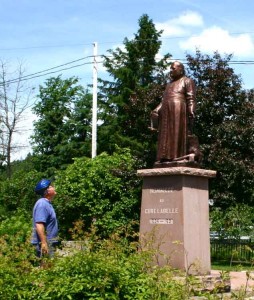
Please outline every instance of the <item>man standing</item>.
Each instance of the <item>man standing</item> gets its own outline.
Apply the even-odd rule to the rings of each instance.
[[[187,148],[188,148],[187,141],[188,134],[191,134],[191,129],[189,125],[193,123],[195,108],[195,84],[193,80],[185,76],[185,72],[183,64],[177,61],[171,64],[169,76],[170,74],[171,81],[167,84],[162,101],[158,107],[152,112],[152,117],[158,117],[158,137],[157,160],[158,163],[176,161],[189,154]]]
[[[40,197],[35,204],[33,210],[33,225],[32,244],[36,246],[36,253],[39,258],[43,255],[48,255],[52,257],[54,253],[54,249],[58,243],[58,238],[57,240],[58,232],[58,224],[55,211],[51,203],[53,199],[56,194],[55,189],[51,184],[51,180],[47,179],[41,179],[37,184],[35,188],[35,193],[41,196]]]

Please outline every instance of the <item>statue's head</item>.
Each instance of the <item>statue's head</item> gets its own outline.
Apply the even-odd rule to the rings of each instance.
[[[169,74],[171,79],[174,80],[176,80],[180,78],[185,75],[185,71],[184,66],[181,62],[177,61],[176,61],[171,64],[171,65]]]

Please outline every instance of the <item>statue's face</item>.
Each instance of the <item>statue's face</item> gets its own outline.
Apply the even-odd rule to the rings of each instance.
[[[170,69],[170,73],[169,74],[171,79],[174,80],[181,78],[183,75],[183,70],[182,65],[176,62],[175,62],[171,65]]]

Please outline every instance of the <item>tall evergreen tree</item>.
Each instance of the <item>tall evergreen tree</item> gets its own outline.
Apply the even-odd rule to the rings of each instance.
[[[108,51],[110,55],[105,57],[105,67],[114,81],[101,81],[100,94],[102,109],[101,117],[103,122],[98,131],[99,136],[98,141],[98,147],[99,151],[105,151],[112,153],[117,145],[121,147],[129,147],[132,151],[132,153],[142,158],[148,165],[155,161],[155,151],[156,137],[149,131],[150,113],[157,105],[160,102],[166,80],[165,71],[168,69],[170,54],[165,55],[160,61],[155,58],[159,51],[161,44],[160,37],[163,31],[157,31],[153,22],[147,15],[143,15],[139,20],[139,28],[137,33],[132,40],[125,38],[123,43],[124,49],[119,48]]]
[[[211,197],[213,198],[218,206],[227,207],[237,203],[245,203],[250,205],[254,205],[253,191],[254,171],[253,173],[254,161],[254,110],[253,91],[245,92],[242,87],[241,79],[229,65],[232,55],[226,55],[223,59],[217,51],[212,56],[204,55],[198,50],[195,56],[187,55],[188,65],[190,74],[196,82],[197,86],[197,112],[195,129],[200,141],[201,146],[204,157],[204,166],[218,171],[217,179],[212,181]]]

